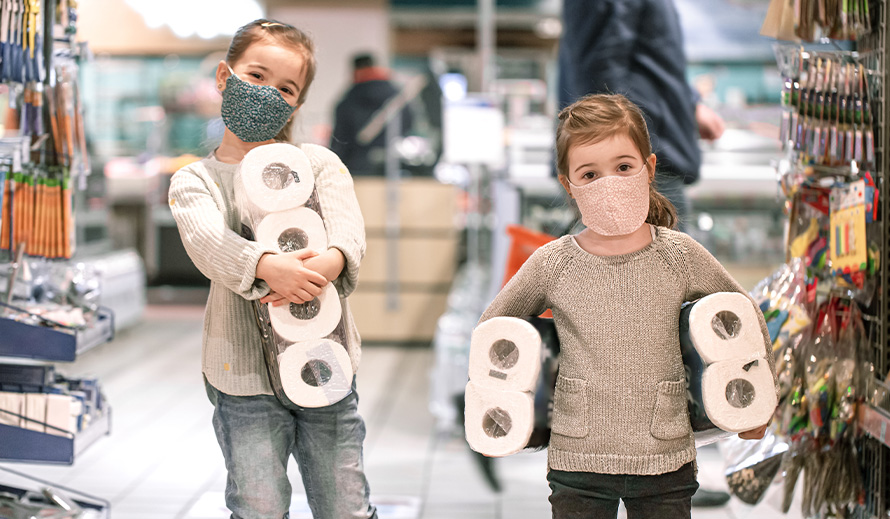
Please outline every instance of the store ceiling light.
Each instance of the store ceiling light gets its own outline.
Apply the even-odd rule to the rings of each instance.
[[[264,16],[263,9],[256,0],[191,0],[184,2],[180,0],[127,0],[127,4],[140,14],[149,28],[159,28],[166,25],[180,38],[186,38],[196,35],[201,38],[208,39],[220,36],[231,36],[244,23]]]

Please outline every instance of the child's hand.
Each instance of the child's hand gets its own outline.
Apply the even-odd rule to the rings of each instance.
[[[317,252],[307,249],[303,249],[294,252],[278,254],[264,254],[257,263],[256,272],[256,277],[265,280],[270,287],[273,293],[280,296],[288,301],[299,304],[309,301],[321,294],[328,281],[322,274],[304,266],[303,261],[316,256]]]
[[[345,258],[342,252],[336,248],[331,248],[326,251],[304,261],[305,267],[314,271],[324,276],[329,282],[338,278],[345,266]]]
[[[738,434],[739,438],[749,440],[755,440],[762,439],[764,436],[769,424],[765,424],[757,429],[742,432]]]
[[[273,291],[272,290],[269,294],[260,299],[260,302],[264,304],[270,303],[274,306],[282,306],[290,303],[285,297]]]

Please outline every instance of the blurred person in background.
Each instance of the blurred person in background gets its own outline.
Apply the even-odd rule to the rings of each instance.
[[[652,148],[658,159],[655,187],[676,207],[678,219],[677,229],[685,232],[691,209],[684,188],[698,179],[702,158],[697,139],[714,140],[721,138],[725,128],[723,118],[701,102],[700,94],[688,83],[686,75],[687,62],[683,46],[683,36],[678,14],[673,0],[563,0],[563,31],[559,51],[559,92],[560,110],[586,95],[597,93],[616,93],[625,95],[643,110],[652,139]],[[729,500],[728,493],[700,488],[692,498],[693,507],[721,506]]]
[[[373,55],[362,53],[355,56],[353,60],[353,83],[338,103],[336,107],[330,147],[343,161],[353,176],[384,175],[385,150],[386,146],[385,131],[379,133],[370,143],[362,144],[358,142],[358,135],[378,111],[399,92],[399,88],[390,81],[390,73],[388,69],[377,65]],[[402,134],[411,124],[411,114],[406,109],[402,114]]]
[[[560,108],[567,106],[586,94],[599,93],[622,93],[643,109],[653,141],[653,148],[658,157],[657,189],[669,199],[678,210],[679,230],[684,231],[691,211],[683,187],[698,180],[701,161],[698,139],[717,140],[724,132],[724,122],[720,116],[701,102],[700,95],[687,81],[682,29],[673,0],[563,0],[563,20],[564,28],[559,51],[559,94]]]

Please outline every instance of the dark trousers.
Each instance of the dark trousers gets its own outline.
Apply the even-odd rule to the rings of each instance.
[[[616,518],[620,500],[624,500],[628,519],[674,519],[691,517],[691,497],[698,489],[693,461],[674,472],[658,475],[616,475],[585,472],[570,472],[550,469],[547,476],[551,490],[552,519],[589,519]]]

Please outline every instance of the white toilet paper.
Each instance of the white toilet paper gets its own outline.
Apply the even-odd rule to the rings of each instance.
[[[248,201],[261,212],[275,212],[294,208],[304,205],[314,190],[314,174],[310,161],[303,151],[295,146],[283,143],[275,143],[257,147],[248,152],[240,163],[240,179],[244,194]]]
[[[767,423],[775,410],[777,402],[773,379],[767,360],[761,356],[748,359],[736,359],[717,362],[706,367],[702,375],[702,401],[708,417],[716,426],[725,431],[736,432],[744,432],[761,426]]]
[[[280,306],[273,306],[269,304],[270,323],[274,331],[283,339],[290,342],[298,342],[319,339],[327,336],[334,331],[341,318],[341,305],[337,291],[333,284],[329,283],[320,296],[311,301],[299,305],[292,303]]]
[[[704,297],[692,306],[688,320],[688,337],[706,365],[725,360],[760,355],[764,354],[764,337],[761,330],[756,310],[751,300],[739,293],[721,292]]]
[[[534,391],[541,368],[541,340],[539,332],[527,321],[512,317],[496,317],[479,324],[472,334],[469,358],[469,379],[480,387],[502,390],[523,391]]]
[[[298,208],[269,214],[262,218],[257,228],[256,235],[257,242],[268,247],[274,247],[283,252],[290,252],[304,248],[308,248],[321,253],[327,250],[328,246],[327,235],[322,218],[314,211],[305,207]]]
[[[296,343],[288,347],[278,357],[281,385],[286,395],[293,403],[303,407],[314,408],[328,406],[340,401],[350,393],[353,375],[351,364],[348,354],[343,346],[329,339],[321,339]]]
[[[472,381],[466,385],[465,424],[466,439],[473,450],[490,457],[502,457],[519,452],[527,445],[534,426],[534,400],[532,394],[516,391],[497,391],[479,387]]]

